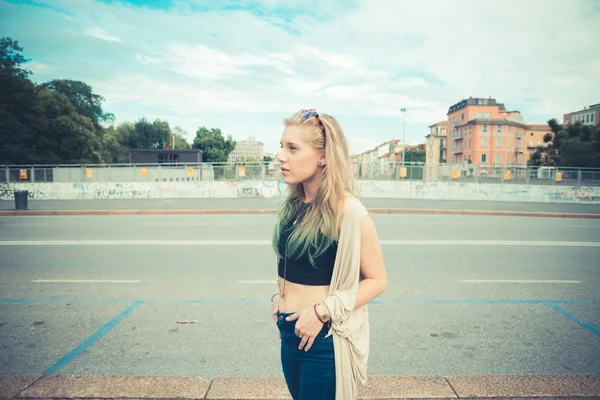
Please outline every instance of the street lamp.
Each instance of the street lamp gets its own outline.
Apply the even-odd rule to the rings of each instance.
[[[401,108],[400,110],[403,114],[403,131],[402,150],[402,164],[404,167],[405,161],[405,118],[406,108]]]

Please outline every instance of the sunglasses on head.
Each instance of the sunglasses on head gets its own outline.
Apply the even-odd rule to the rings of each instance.
[[[322,133],[325,134],[325,129],[324,125],[321,120],[318,113],[315,109],[302,109],[294,114],[292,117],[296,119],[300,119],[301,123],[313,117],[315,117],[320,126],[322,130]]]

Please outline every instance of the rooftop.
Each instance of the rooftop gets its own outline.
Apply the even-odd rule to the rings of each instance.
[[[434,124],[429,126],[429,128],[435,127],[438,126],[446,126],[448,125],[448,121],[447,120],[443,120],[441,121],[440,121]]]
[[[551,127],[547,124],[528,124],[530,130],[544,130],[551,131]]]
[[[476,98],[470,97],[469,99],[465,99],[457,103],[450,107],[447,114],[450,114],[464,108],[468,106],[494,106],[499,108],[499,110],[505,110],[504,104],[498,102],[494,99],[490,97],[488,98]]]

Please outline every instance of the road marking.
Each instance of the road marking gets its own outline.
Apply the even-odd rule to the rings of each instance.
[[[249,226],[247,225],[255,226],[260,225],[254,222],[180,222],[182,223],[174,222],[157,222],[155,223],[140,223],[139,226]]]
[[[60,371],[97,342],[134,311],[141,305],[143,304],[143,301],[136,301],[89,337],[59,360],[53,365],[43,372],[44,376],[56,375]]]
[[[32,283],[140,283],[140,280],[78,280],[57,279],[53,280],[33,280]]]
[[[582,282],[575,280],[458,280],[459,283],[561,283],[578,284]]]
[[[256,246],[271,245],[271,240],[62,240],[58,241],[0,241],[0,246],[45,246],[82,245],[89,246],[93,245],[106,246],[154,246],[163,245],[172,246],[177,245],[210,246]],[[442,246],[543,246],[566,247],[600,247],[600,242],[576,242],[554,241],[505,241],[457,240],[380,240],[380,245],[419,246],[423,245]]]
[[[277,281],[275,280],[242,280],[237,282],[237,283],[244,284],[268,284],[277,283]]]
[[[380,244],[385,245],[428,245],[471,246],[540,246],[573,247],[600,247],[600,242],[575,242],[553,241],[497,241],[491,240],[489,241],[473,240],[416,240],[412,241],[404,240],[380,240]]]
[[[218,240],[214,241],[206,240],[145,240],[63,240],[61,241],[0,241],[0,246],[46,246],[77,245],[116,245],[137,246],[142,245],[146,246],[169,245],[203,245],[208,246],[223,245],[227,246],[250,245],[271,245],[271,240],[254,241],[250,240]]]

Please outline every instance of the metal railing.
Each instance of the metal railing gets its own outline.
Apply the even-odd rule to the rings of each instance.
[[[279,167],[269,163],[164,163],[162,164],[110,164],[72,165],[22,165],[0,166],[0,182],[60,182],[64,183],[91,182],[185,182],[223,180],[242,180],[271,179],[276,180],[280,178]]]
[[[478,165],[472,164],[444,164],[428,168],[426,179],[432,181],[451,181],[485,183],[514,184],[539,185],[584,186],[600,186],[600,168],[551,167],[547,166],[537,167],[522,165],[514,165],[504,166],[491,163],[483,163]]]
[[[97,182],[186,182],[244,180],[282,180],[278,163],[274,162],[265,163],[184,163],[162,164],[121,164],[71,165],[8,165],[0,166],[0,183],[49,182],[72,183]],[[505,166],[492,163],[470,164],[429,164],[414,162],[402,164],[396,161],[386,161],[378,160],[372,163],[356,161],[351,164],[356,179],[367,180],[398,180],[514,184],[542,185],[600,186],[600,168],[542,167],[533,167],[520,164]]]

